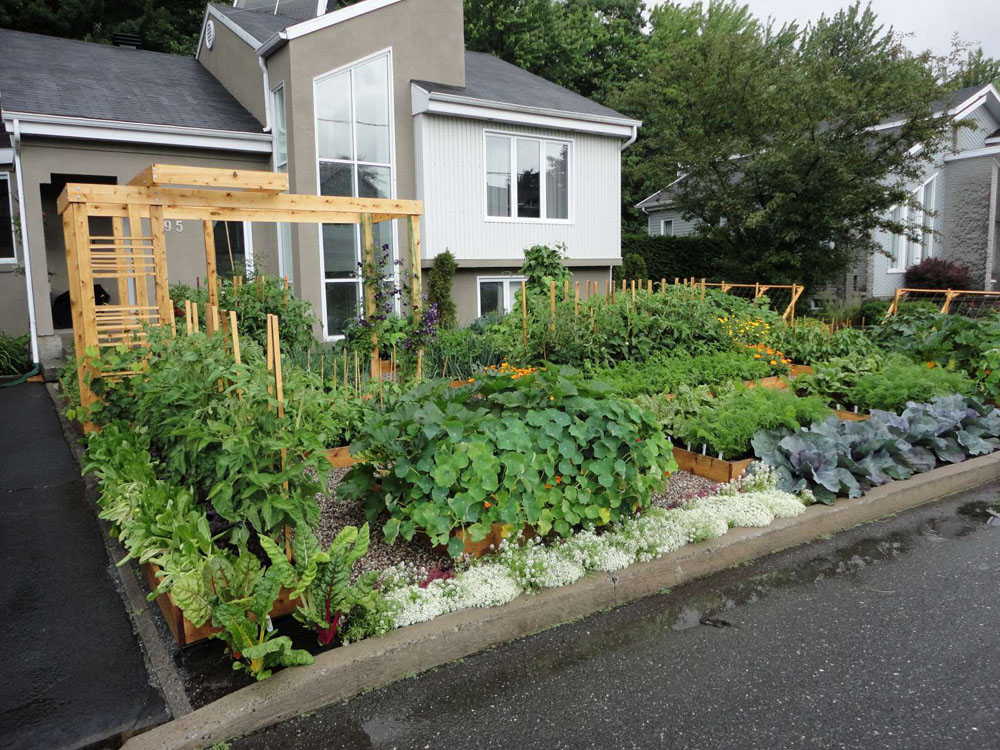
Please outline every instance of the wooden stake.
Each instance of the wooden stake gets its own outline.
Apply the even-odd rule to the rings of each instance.
[[[198,307],[197,303],[192,302],[191,306],[192,314],[192,329],[194,333],[199,333],[199,314]]]
[[[218,279],[216,253],[213,222],[212,220],[206,220],[202,222],[205,250],[206,276],[206,287],[208,291],[209,304],[218,304]],[[226,227],[227,239],[228,237],[228,227]],[[235,267],[233,271],[235,276]]]
[[[550,316],[551,320],[550,325],[550,330],[554,332],[556,327],[556,285],[555,281],[550,281]]]
[[[661,293],[666,293],[666,278],[661,278]]]
[[[569,300],[570,288],[570,281],[567,277],[564,281],[564,300],[567,301]]]
[[[185,316],[186,334],[191,336],[192,332],[192,304],[190,300],[186,298],[185,303]]]
[[[237,313],[234,311],[229,311],[229,325],[234,359],[236,364],[241,364],[241,354],[240,345],[237,322]]]
[[[580,289],[580,282],[575,282],[574,303],[574,317],[577,318],[579,317]]]
[[[527,312],[526,289],[526,283],[523,279],[521,282],[521,301],[522,323],[522,334],[523,346],[527,349]]]
[[[611,298],[612,294],[611,290],[612,288],[611,281],[609,278],[605,283],[605,298]]]
[[[371,214],[365,213],[361,215],[362,256],[365,269],[374,269],[376,260],[373,232],[373,222]],[[364,314],[367,321],[372,325],[376,314],[375,305],[375,289],[373,285],[376,281],[375,279],[363,279],[363,292]],[[370,377],[376,377],[379,368],[378,337],[373,330],[372,337],[372,346],[370,366]]]

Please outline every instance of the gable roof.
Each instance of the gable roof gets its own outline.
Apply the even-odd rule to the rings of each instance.
[[[195,58],[77,41],[29,33],[0,29],[0,105],[5,113],[24,113],[152,125],[260,134],[263,130],[260,124]]]
[[[498,103],[613,119],[629,119],[624,115],[510,63],[486,53],[465,51],[466,73],[466,87],[458,87],[418,80],[412,82],[429,92]]]
[[[241,8],[219,3],[209,3],[209,7],[213,9],[240,28],[256,41],[258,46],[286,28],[299,22],[299,20],[283,14],[276,14],[256,9]]]

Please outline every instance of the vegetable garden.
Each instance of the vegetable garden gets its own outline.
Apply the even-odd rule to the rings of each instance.
[[[462,608],[500,605],[525,592],[572,583],[590,572],[617,570],[742,526],[762,526],[803,512],[807,504],[858,496],[870,488],[1000,448],[1000,413],[991,406],[999,388],[1000,317],[966,318],[902,306],[895,315],[863,331],[799,319],[758,284],[748,296],[694,282],[630,282],[601,289],[571,285],[556,252],[532,247],[513,313],[464,328],[438,328],[432,306],[377,272],[365,278],[366,297],[411,301],[383,316],[373,304],[341,343],[323,345],[301,334],[311,315],[275,278],[213,283],[214,294],[175,288],[169,294],[185,318],[142,325],[135,336],[85,350],[80,366],[83,390],[96,398],[71,407],[71,414],[94,428],[87,437],[87,467],[99,480],[101,510],[131,558],[141,565],[180,644],[208,636],[222,640],[236,667],[261,680],[276,668],[308,663],[316,650],[355,641]],[[314,647],[297,649],[277,618],[286,614],[316,634]],[[698,491],[672,492],[678,469],[702,476]],[[386,362],[369,359],[380,341]],[[358,518],[358,523],[331,523],[331,516]]]

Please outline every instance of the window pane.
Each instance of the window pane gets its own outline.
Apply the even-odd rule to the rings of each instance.
[[[331,282],[326,284],[327,333],[331,336],[343,334],[347,324],[358,317],[358,283]]]
[[[511,215],[510,196],[511,185],[510,162],[510,139],[496,136],[486,136],[486,178],[487,200],[487,215],[495,217],[507,217]]]
[[[225,222],[215,221],[213,227],[217,272],[220,277],[230,278],[235,275],[244,276],[246,272],[246,267],[243,222]]]
[[[385,163],[390,161],[389,115],[388,57],[382,57],[358,67],[355,72],[355,86],[357,149],[357,160]]]
[[[353,224],[324,224],[322,228],[324,269],[326,279],[342,278],[356,278],[358,270],[357,231]]]
[[[667,236],[673,236],[673,220],[665,220],[662,224],[662,235]]]
[[[568,183],[568,169],[569,149],[568,144],[553,143],[549,141],[546,145],[546,218],[553,219],[568,219],[569,188]]]
[[[354,197],[353,178],[353,166],[348,164],[320,162],[320,195]]]
[[[319,154],[320,158],[332,158],[349,159],[353,157],[351,134],[351,90],[350,71],[319,81],[315,87]]]
[[[278,233],[281,267],[281,272],[284,277],[287,277],[290,283],[294,281],[292,255],[291,223],[283,222],[278,224]]]
[[[540,208],[540,145],[537,141],[517,140],[517,147],[517,217],[536,218],[541,217]]]
[[[503,297],[503,282],[499,281],[484,281],[479,284],[480,292],[480,317],[488,315],[499,315],[504,312]]]
[[[892,234],[890,241],[890,251],[891,255],[890,268],[894,270],[900,268],[901,258],[901,252],[905,239],[904,235]],[[901,206],[893,209],[891,216],[891,221],[896,222],[901,222],[903,214]]]
[[[13,226],[11,210],[11,204],[10,183],[9,179],[0,179],[0,259],[13,259],[15,255],[13,237]]]
[[[924,186],[923,195],[923,205],[925,209],[923,225],[924,226],[923,239],[923,257],[932,257],[934,241],[933,233],[934,217],[927,215],[926,211],[933,211],[935,206],[936,179],[933,179]]]
[[[358,197],[377,198],[390,198],[390,185],[391,171],[389,167],[376,167],[359,165],[358,182]]]
[[[273,100],[275,135],[275,165],[279,167],[287,164],[287,142],[285,113],[284,88],[282,87],[274,90]]]

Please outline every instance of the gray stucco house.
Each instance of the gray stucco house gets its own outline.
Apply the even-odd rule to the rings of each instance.
[[[0,30],[0,244],[0,329],[11,334],[31,330],[37,355],[45,364],[57,361],[65,334],[56,301],[67,288],[63,239],[54,201],[67,181],[122,184],[152,162],[285,171],[293,193],[423,199],[422,265],[447,249],[459,260],[454,293],[462,321],[509,306],[526,245],[564,243],[577,280],[604,280],[620,259],[620,152],[634,141],[640,123],[503,61],[464,49],[463,0],[368,0],[327,13],[327,0],[240,0],[207,5],[196,56],[185,57]],[[352,226],[229,224],[215,227],[220,270],[230,270],[229,250],[236,265],[290,277],[295,294],[310,301],[319,319],[315,335],[334,341],[359,310],[359,230]],[[193,284],[204,271],[202,231],[178,221],[165,225],[171,281]],[[405,226],[378,225],[378,236],[395,257],[408,262]]]
[[[928,228],[920,242],[913,242],[902,236],[879,233],[874,237],[884,251],[862,260],[838,285],[841,296],[891,297],[895,289],[901,287],[906,269],[927,257],[937,257],[961,263],[969,268],[981,289],[998,290],[998,259],[1000,224],[1000,93],[993,84],[958,90],[941,104],[941,113],[951,118],[954,124],[952,141],[937,155],[920,180],[910,187],[924,209],[910,218]],[[695,220],[682,214],[672,203],[673,192],[683,177],[636,204],[646,215],[649,235],[691,235],[696,229]],[[898,219],[911,208],[900,206],[891,209]],[[898,127],[899,123],[887,121],[880,128]]]

